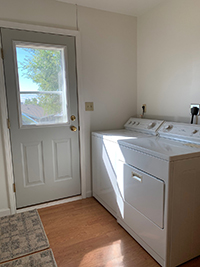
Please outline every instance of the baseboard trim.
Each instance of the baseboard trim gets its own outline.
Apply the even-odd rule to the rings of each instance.
[[[10,209],[3,209],[1,210],[0,211],[0,217],[6,216],[11,214],[11,213]]]
[[[74,197],[68,198],[61,200],[53,201],[48,203],[36,205],[30,207],[18,209],[16,212],[19,213],[32,210],[37,209],[39,209],[53,206],[57,205],[71,202],[79,200],[83,199],[82,198],[82,196],[78,196]]]
[[[92,191],[87,191],[86,194],[86,198],[92,197]]]

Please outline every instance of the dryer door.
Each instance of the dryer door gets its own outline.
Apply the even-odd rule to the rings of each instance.
[[[140,171],[132,166],[122,163],[123,165],[123,173],[124,193],[123,191],[124,200],[129,204],[135,209],[137,210],[149,219],[154,223],[161,228],[164,228],[164,183],[163,181],[145,173]]]

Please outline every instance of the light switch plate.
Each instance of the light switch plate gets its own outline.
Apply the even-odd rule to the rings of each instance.
[[[93,111],[94,109],[94,107],[93,102],[85,102],[85,110],[88,111]]]

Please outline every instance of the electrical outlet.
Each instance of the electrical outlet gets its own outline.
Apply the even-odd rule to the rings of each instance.
[[[144,113],[146,113],[146,104],[144,104],[143,103],[142,108],[144,107]]]
[[[93,111],[94,109],[94,107],[93,102],[85,102],[85,110],[88,111]]]

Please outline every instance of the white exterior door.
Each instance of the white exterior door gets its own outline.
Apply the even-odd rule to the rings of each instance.
[[[15,183],[16,187],[16,198],[17,208],[23,207],[35,204],[63,198],[80,194],[79,140],[77,102],[76,62],[75,41],[75,37],[1,28],[4,57],[4,66],[10,127],[11,142]]]

